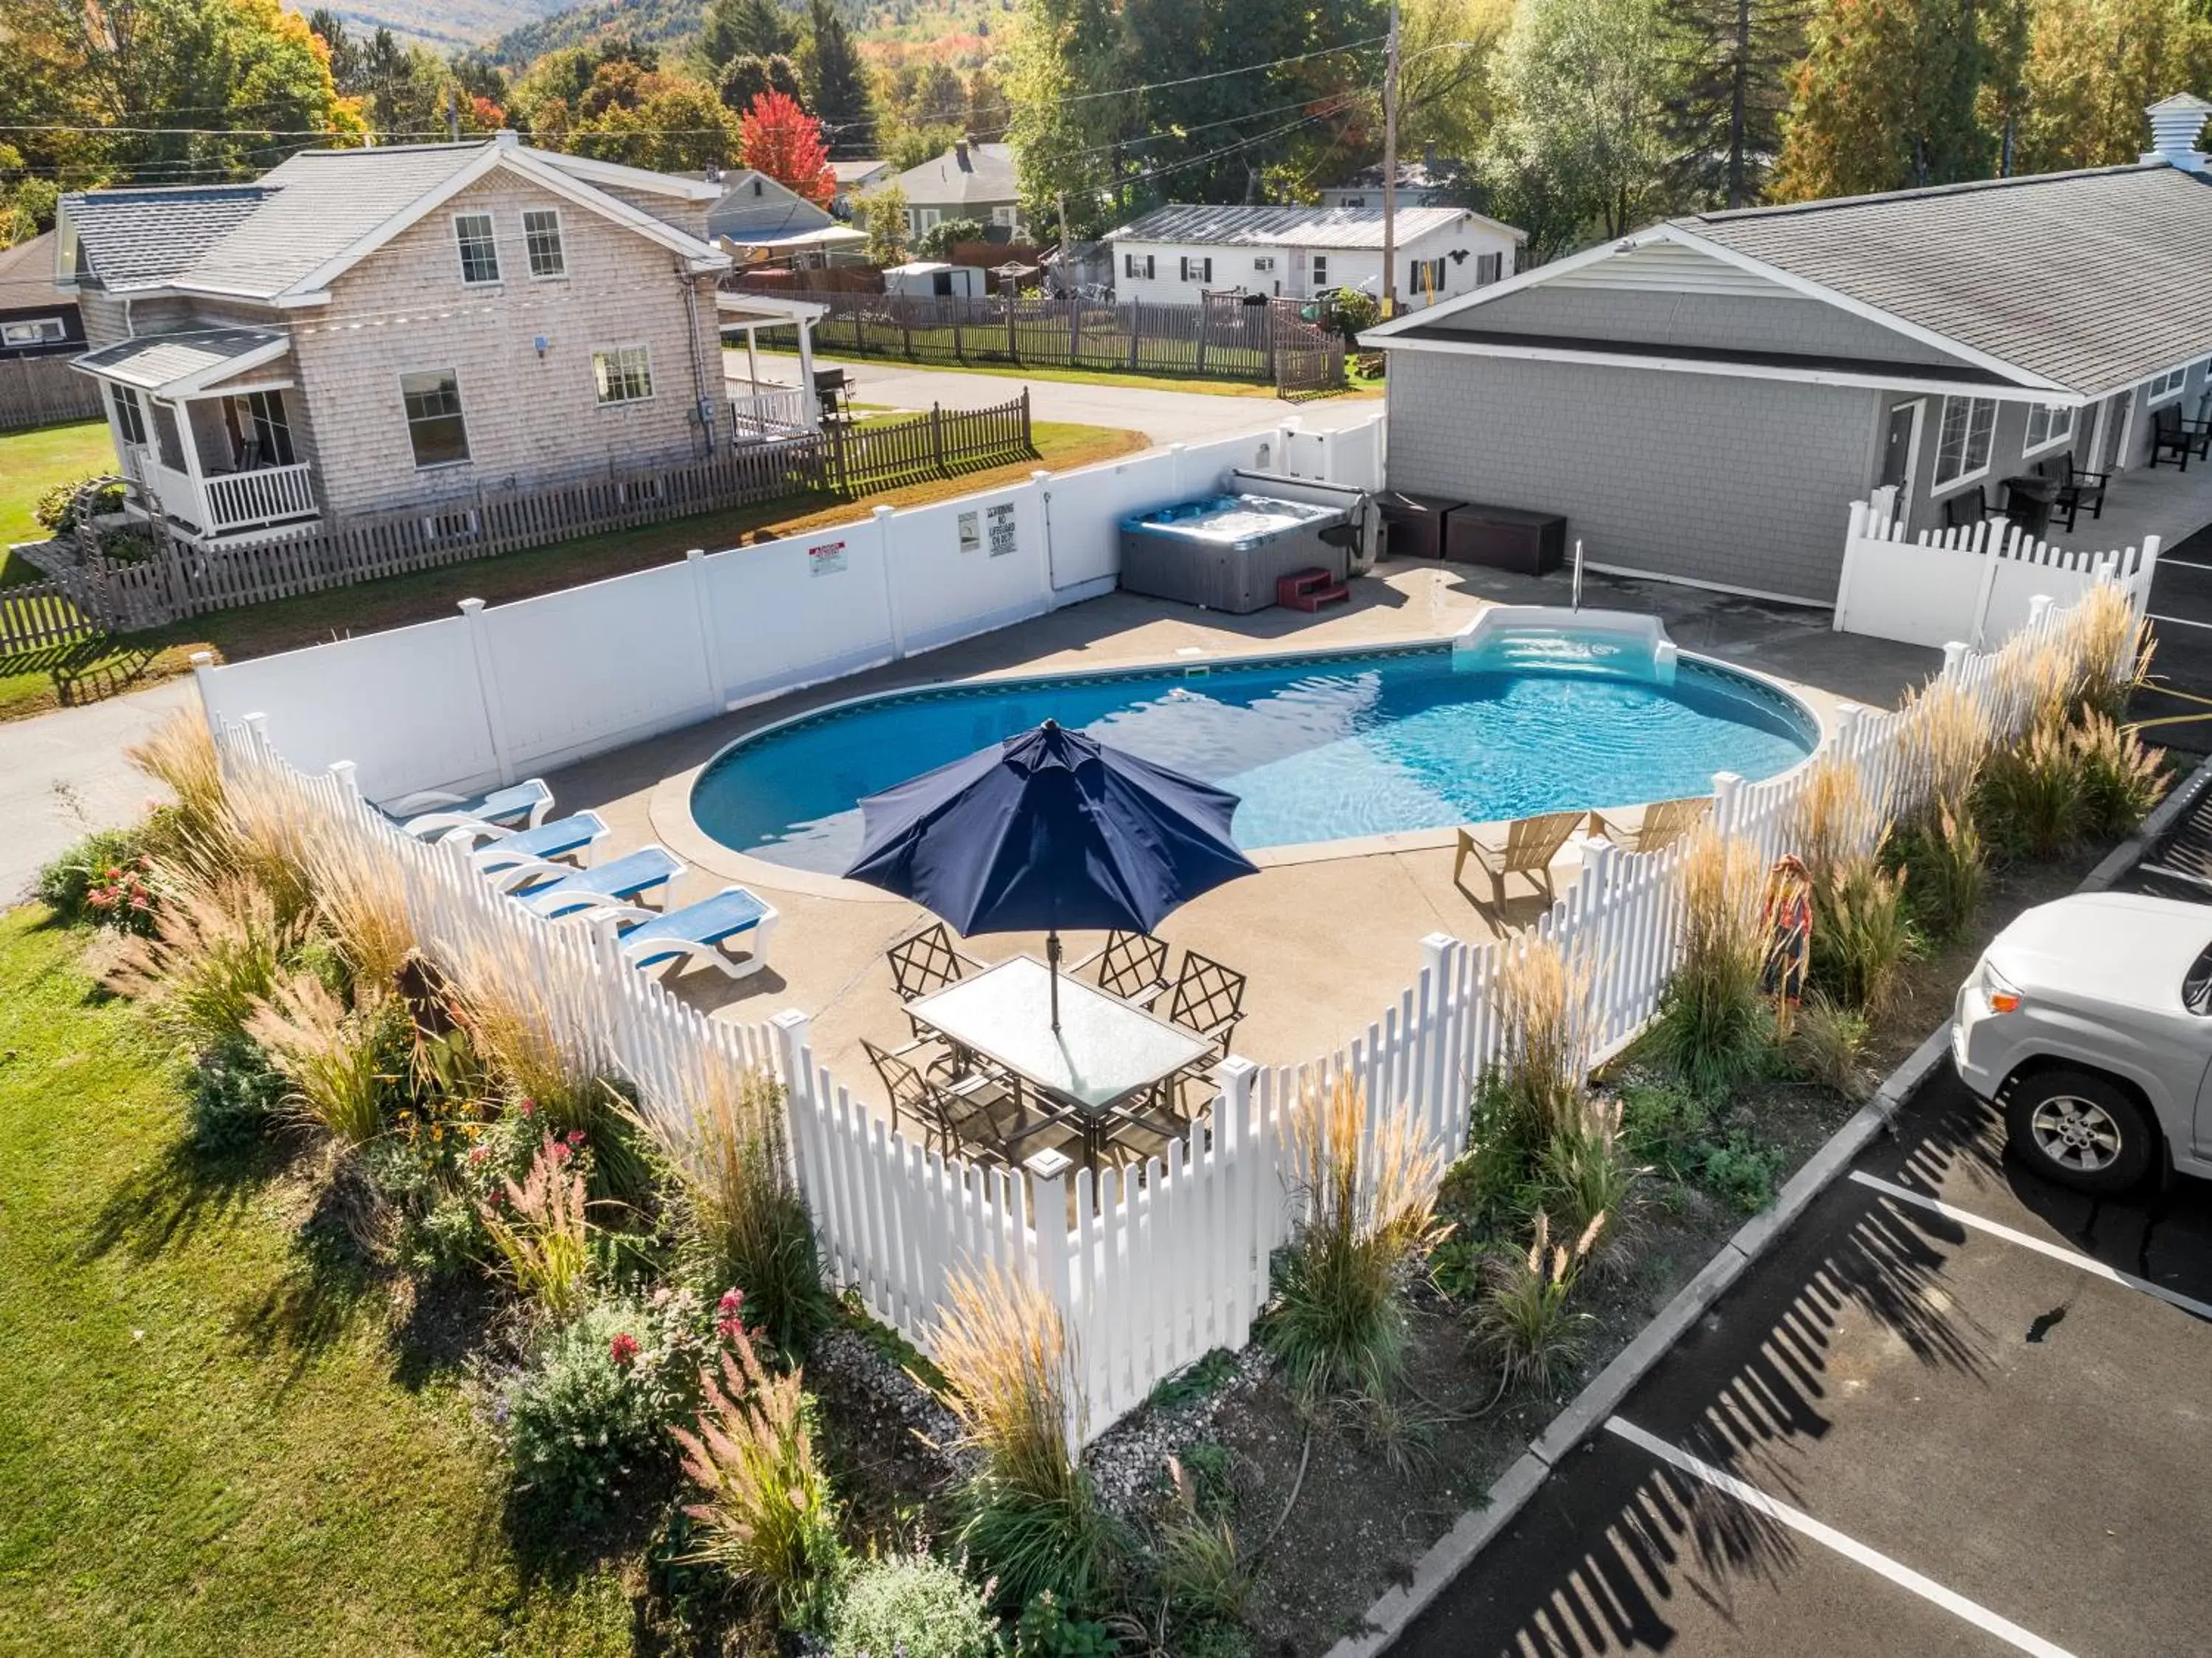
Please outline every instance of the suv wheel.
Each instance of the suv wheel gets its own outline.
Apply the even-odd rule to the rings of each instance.
[[[2156,1149],[2156,1137],[2142,1106],[2125,1089],[2103,1076],[2080,1070],[2051,1070],[2021,1079],[2011,1089],[2006,1109],[2009,1150],[2033,1170],[2055,1183],[2094,1194],[2114,1194],[2133,1188],[2149,1173]]]

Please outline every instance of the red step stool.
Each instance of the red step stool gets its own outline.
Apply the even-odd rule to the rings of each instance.
[[[1336,579],[1327,569],[1315,567],[1289,573],[1279,578],[1276,589],[1278,605],[1312,613],[1327,605],[1349,600],[1349,585]]]

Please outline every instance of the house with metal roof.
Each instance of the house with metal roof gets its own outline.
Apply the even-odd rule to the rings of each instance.
[[[86,348],[73,366],[100,384],[135,507],[195,542],[264,533],[278,526],[472,502],[482,491],[550,487],[611,471],[677,464],[732,441],[762,441],[763,423],[741,419],[725,395],[716,287],[732,260],[711,238],[707,219],[724,186],[527,148],[506,131],[473,143],[302,151],[251,185],[90,191],[62,198],[57,274],[83,312]]]
[[[1304,299],[1341,290],[1382,296],[1384,216],[1379,207],[1167,205],[1158,208],[1107,234],[1112,253],[1117,299],[1194,304],[1205,295],[1228,292]],[[1512,275],[1525,232],[1459,207],[1413,207],[1395,213],[1396,290],[1401,306],[1426,309]]]
[[[1419,159],[1403,159],[1397,163],[1395,204],[1398,208],[1455,205],[1468,199],[1469,170],[1463,162],[1440,158],[1434,143],[1428,143]],[[1379,162],[1355,170],[1320,190],[1321,204],[1330,207],[1380,207],[1386,170]]]
[[[1396,490],[1565,516],[1590,565],[1765,596],[1833,603],[1850,503],[1874,497],[1912,533],[2008,510],[2026,522],[2075,474],[2110,474],[2112,493],[2203,418],[2212,338],[2212,179],[2193,143],[2212,106],[2185,96],[2153,107],[2154,147],[2137,164],[1674,218],[1362,335],[1388,357],[1389,482]],[[2079,520],[2072,546],[2112,547],[2101,499]]]

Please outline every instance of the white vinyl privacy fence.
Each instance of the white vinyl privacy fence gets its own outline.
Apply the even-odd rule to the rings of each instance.
[[[224,667],[202,666],[198,679],[211,722],[264,714],[278,751],[303,767],[349,759],[368,797],[385,801],[432,786],[470,790],[555,767],[774,696],[984,633],[1111,590],[1118,575],[1121,518],[1214,490],[1231,469],[1275,470],[1368,488],[1381,486],[1381,416],[1344,433],[1304,434],[1293,424],[1247,432],[910,509],[881,508],[852,523],[724,551],[492,608],[471,599],[450,618]]]
[[[490,888],[451,852],[416,844],[360,799],[346,766],[312,776],[287,763],[260,721],[219,727],[227,765],[259,767],[292,788],[323,834],[374,837],[406,862],[410,909],[426,946],[450,968],[475,948],[525,949],[556,1005],[565,1045],[634,1082],[645,1107],[684,1124],[713,1069],[768,1068],[785,1084],[794,1166],[832,1277],[858,1290],[872,1315],[931,1350],[952,1276],[996,1263],[1055,1300],[1072,1338],[1079,1436],[1093,1436],[1142,1400],[1156,1383],[1213,1348],[1242,1346],[1268,1300],[1270,1252],[1290,1237],[1302,1205],[1286,1131],[1301,1088],[1348,1073],[1363,1085],[1370,1132],[1388,1117],[1406,1119],[1449,1157],[1465,1149],[1474,1082],[1500,1056],[1502,1036],[1492,990],[1509,953],[1547,940],[1592,972],[1591,1038],[1600,1056],[1624,1047],[1655,1014],[1674,958],[1680,846],[1648,856],[1585,843],[1581,876],[1531,930],[1480,946],[1432,935],[1419,977],[1352,1043],[1300,1065],[1265,1069],[1233,1057],[1216,1072],[1218,1097],[1206,1121],[1141,1167],[1048,1178],[943,1155],[903,1137],[812,1058],[805,1015],[784,1012],[763,1026],[708,1020],[617,960],[597,933],[573,923],[547,923]],[[2003,667],[2062,625],[2061,613],[2040,601],[2004,652],[1948,651],[1942,675],[1974,696],[2001,734],[2016,733],[2028,716],[2032,678]],[[1893,813],[1911,808],[1924,789],[1900,714],[1846,710],[1832,739]],[[1717,777],[1717,822],[1771,859],[1786,850],[1805,776],[1802,769],[1757,784]]]
[[[2032,602],[2039,594],[2069,607],[2092,582],[2106,576],[2123,583],[2141,614],[2147,600],[2160,549],[2160,537],[2147,534],[2139,546],[2100,552],[2068,551],[2029,535],[2018,526],[1996,519],[1907,538],[1903,527],[1866,502],[1852,503],[1833,619],[1834,630],[1934,647],[1960,641],[1980,649],[2002,642],[2026,623]]]

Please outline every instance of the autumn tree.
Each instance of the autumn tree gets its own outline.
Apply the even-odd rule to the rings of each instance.
[[[1022,25],[1009,52],[1007,90],[1012,108],[1011,133],[1022,195],[1031,220],[1051,224],[1064,198],[1071,229],[1079,235],[1095,235],[1113,213],[1115,142],[1134,132],[1131,100],[1097,95],[1098,90],[1121,84],[1125,51],[1121,21],[1111,0],[1023,0]]]
[[[743,116],[740,129],[740,155],[744,164],[773,179],[817,205],[826,208],[836,194],[836,184],[819,122],[809,115],[787,94],[772,91],[758,94]]]
[[[2212,24],[2192,0],[2039,0],[2030,20],[2021,81],[2017,171],[2029,173],[2131,162],[2148,144],[2146,107],[2176,90],[2212,94]]]
[[[1801,200],[1984,178],[1992,171],[1993,149],[1977,113],[1988,63],[1980,0],[1821,0],[1808,25],[1808,55],[1796,72],[1791,104],[1771,193],[1778,200]]]
[[[895,182],[888,182],[854,204],[867,235],[863,255],[868,264],[883,268],[900,265],[908,260],[907,198],[902,187]]]

